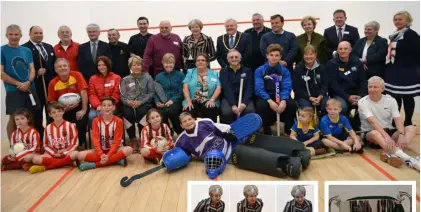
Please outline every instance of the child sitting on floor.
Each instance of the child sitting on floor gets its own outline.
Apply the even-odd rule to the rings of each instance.
[[[32,165],[32,160],[35,154],[39,153],[41,144],[40,143],[40,134],[36,129],[32,127],[33,121],[31,113],[27,109],[23,108],[15,111],[12,116],[15,123],[17,129],[13,132],[11,138],[10,142],[11,148],[11,154],[5,156],[2,160],[1,171],[3,171],[23,168],[27,172]],[[18,152],[17,148],[14,148],[16,144],[22,144],[24,148]]]
[[[320,135],[320,131],[318,127],[314,125],[313,121],[314,111],[311,107],[306,107],[299,110],[298,120],[296,121],[291,129],[290,138],[299,141],[303,142],[304,146],[310,150],[313,155],[325,154],[327,152],[324,148],[323,144],[319,139]]]
[[[29,169],[30,173],[44,172],[45,170],[57,168],[73,163],[73,161],[77,159],[79,152],[74,150],[78,147],[78,132],[74,123],[69,122],[63,119],[64,111],[65,106],[58,102],[52,102],[48,104],[48,114],[54,121],[46,127],[44,131],[43,142],[45,153],[41,155],[34,156],[33,163],[36,164]]]
[[[133,148],[126,146],[122,146],[123,122],[119,117],[112,114],[115,109],[115,100],[110,97],[104,97],[101,101],[101,112],[104,114],[94,118],[92,126],[92,141],[94,149],[84,151],[79,153],[78,159],[81,163],[78,168],[82,171],[99,167],[115,164],[126,166],[127,162],[126,158],[133,152]]]
[[[155,163],[159,163],[164,153],[173,148],[173,142],[170,129],[167,124],[163,123],[162,117],[158,110],[153,108],[154,109],[150,109],[146,115],[146,119],[149,125],[144,126],[141,132],[141,153],[144,158],[151,160]]]
[[[352,151],[357,151],[362,152],[362,147],[360,141],[356,134],[353,130],[350,124],[348,119],[344,116],[340,114],[342,109],[341,102],[333,98],[327,101],[326,108],[328,114],[322,118],[320,123],[320,127],[323,133],[324,137],[322,141],[325,146],[332,148],[336,150],[343,150],[351,152]]]

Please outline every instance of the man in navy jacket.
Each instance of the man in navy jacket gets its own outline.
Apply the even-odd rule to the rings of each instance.
[[[349,42],[343,40],[338,46],[337,53],[338,51],[338,58],[333,58],[327,62],[326,67],[327,74],[330,79],[330,96],[339,100],[342,104],[342,113],[348,114],[349,107],[350,105],[357,106],[358,104],[358,100],[367,95],[368,94],[367,85],[366,73],[363,66],[362,62],[356,57],[351,57],[351,46]]]
[[[223,97],[221,103],[221,122],[227,124],[232,124],[234,116],[243,115],[250,113],[255,113],[255,108],[252,99],[254,88],[253,81],[254,83],[254,76],[252,71],[248,68],[241,65],[241,54],[237,50],[233,49],[228,53],[227,58],[230,66],[227,66],[220,71],[220,78],[221,84],[223,88]],[[241,79],[243,79],[242,97],[240,105],[238,103],[239,99]]]
[[[257,113],[262,117],[264,133],[268,135],[272,134],[270,127],[276,119],[276,113],[280,114],[280,120],[285,123],[284,132],[289,135],[290,134],[290,130],[294,123],[295,113],[297,109],[297,103],[290,98],[290,94],[292,89],[291,76],[290,71],[280,64],[282,49],[279,44],[272,44],[268,46],[266,55],[268,62],[258,68],[255,72],[255,92],[258,99],[256,104],[257,108]],[[276,94],[275,79],[271,75],[276,74],[280,81],[279,83],[280,103],[276,104]]]
[[[260,42],[260,50],[262,55],[266,57],[266,50],[270,44],[278,44],[283,48],[282,58],[280,62],[283,66],[288,68],[288,69],[292,74],[293,68],[293,63],[297,53],[299,46],[295,34],[294,34],[283,29],[284,21],[284,17],[278,14],[271,16],[271,22],[272,32],[269,32],[263,35]]]
[[[242,56],[242,64],[247,67],[249,67],[252,54],[252,40],[250,34],[237,31],[237,22],[233,19],[229,19],[225,22],[226,34],[222,35],[217,38],[217,43],[216,58],[222,69],[228,65],[227,56],[228,52],[232,49],[236,49]]]
[[[360,37],[359,33],[357,28],[350,25],[346,25],[345,23],[347,19],[346,15],[346,11],[340,9],[335,11],[333,15],[334,17],[333,19],[335,23],[335,25],[328,28],[324,30],[324,36],[327,41],[328,51],[328,59],[332,59],[335,52],[337,48],[339,43],[343,41],[348,41],[351,45],[352,48],[356,42]]]
[[[90,77],[95,74],[97,70],[96,63],[96,59],[100,56],[108,56],[112,61],[112,56],[111,49],[108,43],[99,40],[100,30],[99,26],[96,24],[89,24],[86,29],[90,40],[88,42],[81,44],[78,50],[78,61],[81,72],[87,83],[89,81]]]

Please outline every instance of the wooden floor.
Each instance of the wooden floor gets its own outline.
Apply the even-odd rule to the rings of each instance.
[[[113,166],[82,172],[75,168],[63,168],[32,175],[23,171],[9,171],[1,173],[2,178],[1,183],[1,211],[13,211],[18,212],[31,210],[35,211],[68,211],[73,212],[84,211],[88,212],[97,211],[113,211],[122,212],[126,211],[147,212],[161,211],[166,212],[185,212],[187,208],[187,181],[192,180],[208,181],[203,163],[196,161],[189,164],[186,168],[169,174],[164,171],[157,172],[152,175],[137,181],[127,188],[122,188],[118,183],[123,176],[132,176],[155,166],[145,161],[138,153],[127,158],[130,164],[126,167]],[[388,181],[394,178],[398,180],[411,181],[416,180],[418,197],[416,211],[420,211],[419,197],[420,191],[420,173],[406,166],[398,169],[381,162],[378,157],[379,151],[368,148],[365,153],[366,159],[358,155],[345,154],[312,161],[308,169],[303,171],[299,180],[319,181],[319,211],[324,211],[324,181]],[[236,168],[232,165],[228,165],[222,175],[218,176],[217,180],[232,181],[266,181],[293,180],[291,179],[282,179],[242,170]],[[406,152],[412,156],[419,155],[420,147],[420,137],[416,136]],[[367,161],[372,161],[388,173],[390,177],[380,171]],[[2,142],[2,155],[8,152],[8,142]],[[414,121],[419,127],[419,116],[415,116]]]

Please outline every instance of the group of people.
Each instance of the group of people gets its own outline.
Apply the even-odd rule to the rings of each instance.
[[[261,212],[263,208],[264,204],[262,199],[258,198],[259,192],[259,188],[255,185],[246,185],[243,190],[244,199],[240,200],[237,204],[237,212]],[[196,212],[206,212],[210,211],[223,212],[225,209],[225,202],[220,198],[223,194],[223,188],[219,185],[213,185],[209,187],[209,198],[201,200],[197,205],[193,211]],[[306,198],[306,188],[302,185],[295,185],[291,190],[291,195],[293,198],[293,200],[288,201],[285,206],[283,211],[286,212],[302,211],[305,212],[312,212],[313,210],[312,202]]]
[[[6,91],[6,113],[11,116],[7,129],[11,144],[25,142],[25,157],[6,156],[2,164],[4,171],[13,167],[30,167],[32,173],[76,162],[84,170],[114,163],[127,164],[126,157],[134,151],[140,152],[145,158],[158,162],[165,152],[177,145],[172,139],[173,134],[190,136],[196,132],[194,118],[201,117],[216,122],[219,114],[222,123],[229,124],[243,115],[256,112],[263,119],[263,133],[272,135],[271,126],[278,114],[285,124],[284,135],[303,142],[307,146],[322,151],[331,149],[351,151],[360,151],[361,143],[353,129],[361,127],[363,140],[376,144],[387,152],[380,157],[396,167],[405,163],[419,170],[419,157],[410,157],[402,151],[416,134],[411,119],[415,106],[413,97],[419,95],[419,35],[411,29],[412,17],[406,10],[396,13],[393,18],[397,31],[390,36],[389,48],[386,40],[378,36],[379,24],[374,21],[365,24],[365,37],[360,39],[357,28],[345,24],[346,12],[338,9],[332,14],[335,25],[325,30],[323,36],[315,32],[316,20],[311,17],[302,18],[301,24],[305,33],[296,37],[293,33],[283,30],[284,18],[280,15],[271,16],[271,30],[263,25],[263,16],[257,13],[252,16],[253,27],[245,32],[238,32],[236,20],[229,19],[225,22],[226,34],[218,37],[215,51],[212,38],[202,33],[203,23],[195,18],[188,26],[192,33],[182,41],[179,36],[171,32],[170,21],[162,21],[159,26],[160,32],[155,35],[148,33],[149,19],[141,16],[137,21],[140,32],[130,38],[128,44],[119,41],[119,32],[115,29],[108,30],[109,44],[99,40],[100,28],[95,24],[89,24],[86,29],[90,41],[80,44],[72,40],[72,32],[68,26],[61,26],[58,31],[60,42],[53,47],[43,41],[42,27],[34,26],[29,30],[30,40],[23,45],[19,45],[22,32],[19,26],[11,25],[6,28],[7,45],[2,46],[1,75]],[[66,93],[75,93],[81,96],[81,103],[64,105],[57,101]],[[86,133],[91,129],[91,139],[94,149],[79,152],[75,149],[86,145]],[[221,66],[220,72],[210,69],[210,62],[216,59]],[[121,145],[126,130],[132,146],[127,148]],[[406,121],[401,121],[399,113],[403,101]],[[44,107],[48,125],[44,128],[41,121]],[[322,116],[319,126],[312,121],[315,115]],[[146,116],[146,127],[138,123]],[[357,116],[350,115],[351,109],[357,109]],[[162,138],[166,141],[164,146],[157,145]],[[138,124],[140,138],[135,135]],[[41,145],[46,152],[42,155],[36,154],[42,152]],[[301,108],[296,122],[297,108]],[[320,140],[319,127],[324,136]],[[382,95],[383,90],[391,95]],[[36,128],[28,127],[33,122]]]

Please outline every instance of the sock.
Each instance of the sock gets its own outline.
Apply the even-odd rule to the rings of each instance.
[[[102,164],[100,162],[96,162],[96,167],[100,167],[109,165],[114,164],[123,159],[126,158],[125,154],[121,151],[118,152],[110,156],[108,161],[106,162],[108,163]]]
[[[415,105],[415,101],[413,97],[403,97],[403,103],[405,114],[405,119],[404,124],[405,126],[409,126],[412,125],[412,117],[414,113]]]
[[[51,159],[51,163],[45,165],[46,169],[52,169],[64,166],[64,165],[71,164],[73,160],[71,159],[70,155],[68,155],[63,158],[59,159],[55,158],[48,158],[49,159]],[[43,166],[44,164],[44,159],[47,159],[47,158],[43,158]]]
[[[146,157],[144,158],[151,159],[158,158],[160,161],[162,157],[162,155],[157,153],[152,150],[150,150],[150,154]]]
[[[92,153],[88,153],[85,157],[84,161],[87,162],[99,162],[101,160],[99,156],[96,154]]]
[[[399,149],[393,154],[400,158],[406,161],[410,159],[411,157],[409,156],[400,149]]]

